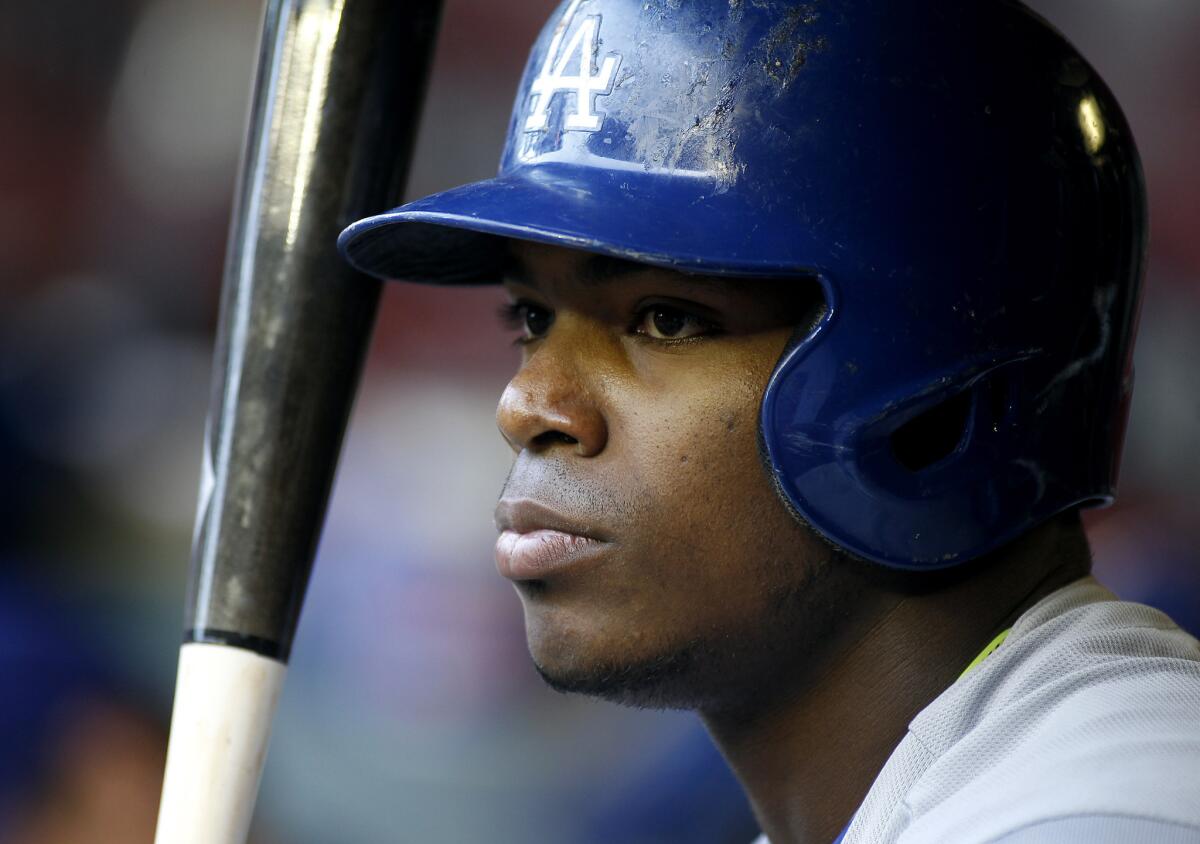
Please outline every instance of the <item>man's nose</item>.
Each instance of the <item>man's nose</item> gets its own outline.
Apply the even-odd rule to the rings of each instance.
[[[543,340],[509,383],[500,400],[497,411],[498,428],[515,452],[527,450],[538,452],[567,447],[579,456],[590,457],[600,454],[607,444],[608,430],[606,418],[597,393],[588,387],[587,354],[581,346],[563,333],[556,336],[552,336]]]

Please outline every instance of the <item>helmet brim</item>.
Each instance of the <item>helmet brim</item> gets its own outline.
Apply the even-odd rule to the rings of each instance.
[[[724,191],[711,174],[678,175],[663,179],[663,173],[594,170],[581,182],[578,169],[547,163],[445,191],[355,223],[342,232],[337,245],[346,259],[358,270],[385,280],[462,285],[499,283],[508,262],[506,239],[531,241],[613,256],[684,272],[734,276],[792,276],[810,273],[795,257],[796,245],[806,239],[795,232],[785,243],[764,241],[762,229],[747,231],[748,209],[742,207],[735,192]]]

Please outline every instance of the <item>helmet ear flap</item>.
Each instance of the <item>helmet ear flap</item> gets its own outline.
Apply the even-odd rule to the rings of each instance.
[[[997,435],[1009,424],[1014,409],[1013,374],[1007,367],[1000,367],[972,380],[965,388],[949,394],[899,425],[890,434],[891,455],[903,467],[913,473],[925,471],[968,447],[970,437],[982,432]]]
[[[846,465],[864,489],[883,501],[911,504],[973,495],[973,491],[999,479],[1005,469],[999,465],[1018,432],[1010,422],[1012,385],[1017,376],[1019,360],[1006,363],[971,367],[955,376],[942,377],[921,389],[915,389],[907,401],[890,403],[873,414],[870,420],[848,435],[845,444],[860,455]],[[986,519],[994,515],[985,510],[974,513],[977,519]]]
[[[841,408],[836,425],[811,426],[799,421],[797,388],[811,396],[823,387],[810,376],[823,365],[806,366],[803,360],[808,352],[822,353],[801,344],[779,368],[764,403],[764,443],[780,489],[798,514],[827,539],[855,555],[898,569],[929,569],[945,567],[984,554],[1027,526],[1029,514],[1014,511],[1018,501],[1035,508],[1045,492],[1038,467],[1010,458],[1020,452],[1017,398],[1028,356],[1020,355],[1008,360],[965,362],[957,371],[891,394],[874,404]]]
[[[891,433],[890,440],[892,455],[900,465],[912,472],[922,471],[942,460],[947,458],[961,446],[966,437],[971,414],[976,397],[973,390],[964,390],[943,400],[904,423]]]

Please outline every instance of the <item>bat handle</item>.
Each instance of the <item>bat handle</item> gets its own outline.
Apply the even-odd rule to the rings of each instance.
[[[271,724],[286,674],[285,664],[244,649],[215,644],[189,643],[181,647],[169,748],[155,844],[243,844],[248,834],[270,736]]]
[[[157,836],[157,844],[243,844],[248,831],[288,659],[315,554],[340,447],[378,302],[380,283],[352,271],[336,253],[336,236],[349,221],[396,205],[406,175],[442,0],[266,0],[259,62],[239,191],[235,204],[225,272],[201,497],[188,589],[179,672]]]

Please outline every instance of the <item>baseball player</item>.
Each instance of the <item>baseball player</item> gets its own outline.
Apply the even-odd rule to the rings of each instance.
[[[1200,645],[1154,609],[1119,601],[1093,578],[1079,509],[1111,502],[1132,384],[1130,362],[1145,244],[1144,187],[1132,134],[1108,87],[1062,36],[1017,1],[565,0],[536,42],[517,97],[499,175],[354,223],[339,240],[349,262],[374,276],[440,284],[504,283],[522,363],[499,402],[498,423],[516,458],[497,507],[496,565],[522,599],[532,660],[551,686],[636,706],[696,709],[742,783],[769,842],[1200,842]]]

